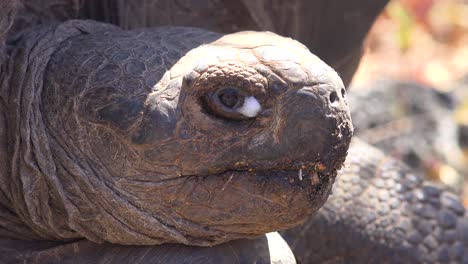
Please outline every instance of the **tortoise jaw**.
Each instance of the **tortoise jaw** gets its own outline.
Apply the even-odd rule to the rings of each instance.
[[[253,237],[276,230],[291,228],[303,222],[316,212],[324,203],[328,197],[336,174],[327,174],[317,171],[303,169],[301,178],[301,169],[288,170],[251,171],[227,170],[223,172],[201,176],[184,176],[173,179],[173,183],[165,182],[164,186],[156,184],[154,193],[163,198],[170,197],[159,205],[171,209],[167,212],[174,212],[175,217],[189,220],[197,225],[202,230],[208,234],[223,234],[231,239],[238,237]],[[152,196],[147,199],[154,199]]]
[[[323,187],[323,185],[328,183],[328,181],[324,182],[326,178],[330,177],[330,175],[323,174],[315,168],[309,169],[300,167],[296,171],[295,169],[267,170],[258,170],[260,171],[252,170],[245,171],[239,170],[228,170],[220,174],[216,174],[216,176],[226,175],[230,175],[228,179],[223,186],[222,189],[226,189],[233,177],[239,176],[244,177],[255,177],[259,176],[264,177],[277,177],[282,178],[286,182],[283,182],[285,188],[289,184],[292,189],[295,186],[301,186],[304,191],[316,193]]]
[[[247,175],[244,176],[254,176],[257,174],[266,175],[270,173],[274,176],[279,177],[283,176],[281,173],[286,177],[287,177],[289,182],[293,183],[297,181],[301,182],[306,179],[312,180],[311,186],[318,185],[320,180],[318,176],[321,172],[325,170],[326,166],[322,163],[318,162],[302,162],[292,166],[285,166],[276,168],[266,169],[256,169],[252,168],[242,169],[229,169],[224,171],[220,173],[214,173],[209,175],[220,175],[231,174],[231,177],[237,173],[242,173]]]

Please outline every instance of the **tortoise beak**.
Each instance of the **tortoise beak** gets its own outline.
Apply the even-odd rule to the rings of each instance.
[[[328,84],[318,84],[311,87],[305,87],[293,92],[284,100],[281,117],[284,123],[281,137],[278,137],[284,139],[282,143],[291,157],[301,160],[308,160],[318,154],[325,155],[339,140],[348,145],[353,131],[348,104],[342,94],[341,87]]]

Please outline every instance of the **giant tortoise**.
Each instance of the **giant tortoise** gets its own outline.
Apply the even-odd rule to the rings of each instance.
[[[468,263],[468,216],[456,196],[412,173],[405,165],[357,139],[351,140],[353,130],[345,89],[359,61],[363,38],[385,1],[343,1],[297,0],[221,1],[217,0],[189,1],[140,0],[136,1],[25,0],[0,2],[1,66],[0,105],[0,262],[9,263],[278,263],[319,263]]]

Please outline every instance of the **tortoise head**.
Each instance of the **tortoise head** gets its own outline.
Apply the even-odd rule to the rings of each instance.
[[[90,239],[129,244],[152,244],[175,242],[197,245],[210,245],[242,237],[252,237],[272,231],[292,227],[302,222],[322,206],[329,194],[337,171],[344,161],[352,134],[352,127],[344,86],[337,73],[296,41],[267,32],[244,32],[223,36],[187,28],[163,28],[127,32],[118,30],[108,35],[96,34],[81,35],[65,41],[53,56],[48,67],[43,103],[49,111],[47,120],[51,133],[68,135],[60,144],[78,157],[74,164],[83,170],[64,170],[62,180],[69,182],[64,193],[74,193],[66,199],[79,200],[78,212],[93,211],[80,234]],[[85,182],[80,192],[68,185],[73,181]],[[92,205],[88,205],[89,193],[93,193]],[[75,218],[82,228],[84,219]]]
[[[191,50],[166,72],[162,80],[147,97],[145,111],[137,129],[129,135],[133,143],[145,150],[143,156],[163,169],[167,163],[170,167],[163,172],[167,175],[195,175],[200,176],[229,171],[263,171],[294,170],[297,175],[300,168],[307,171],[316,171],[315,167],[329,167],[336,171],[335,152],[345,152],[352,131],[344,86],[336,72],[309,52],[304,46],[295,41],[267,32],[243,32],[225,36],[213,42]]]

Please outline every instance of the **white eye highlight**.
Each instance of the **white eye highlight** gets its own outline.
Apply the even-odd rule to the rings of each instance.
[[[260,112],[261,108],[261,106],[257,99],[253,96],[248,96],[250,97],[245,97],[244,104],[243,103],[242,107],[238,108],[237,111],[245,116],[250,117],[255,117]]]

